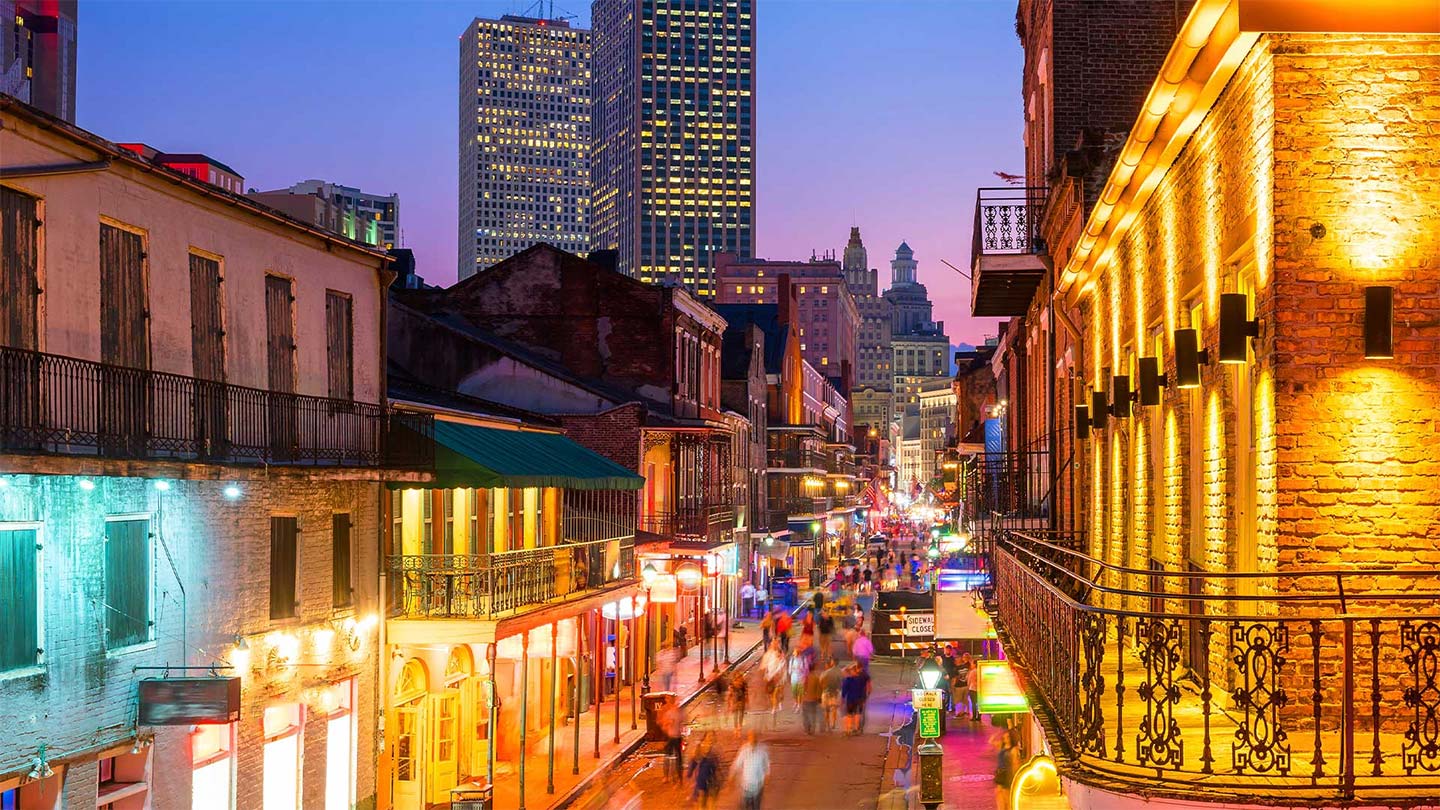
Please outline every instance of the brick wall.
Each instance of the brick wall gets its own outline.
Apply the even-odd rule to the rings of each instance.
[[[372,615],[378,610],[378,483],[359,481],[324,481],[280,474],[268,479],[245,471],[239,481],[243,496],[233,501],[222,495],[227,481],[171,480],[169,492],[158,492],[147,478],[94,478],[95,488],[87,492],[70,476],[11,476],[0,490],[0,522],[36,522],[42,525],[45,665],[40,673],[0,676],[0,703],[9,719],[0,749],[0,778],[25,768],[43,742],[53,762],[73,762],[66,788],[66,807],[94,807],[94,759],[96,752],[135,740],[136,680],[158,674],[133,667],[224,664],[233,658],[233,639],[243,634],[251,649],[251,668],[243,677],[241,718],[237,728],[237,808],[258,807],[262,783],[261,719],[265,705],[278,702],[316,703],[316,687],[350,677],[358,677],[358,800],[363,807],[374,801],[376,699],[374,632],[352,653],[337,632],[328,647],[319,647],[312,631],[332,628],[331,618]],[[148,515],[155,540],[152,563],[154,642],[118,651],[105,650],[104,519],[116,515]],[[269,620],[269,518],[274,513],[299,517],[298,619]],[[190,807],[190,741],[188,725],[139,730],[154,733],[152,793],[156,810]],[[348,511],[352,517],[354,608],[332,609],[331,515]],[[323,721],[305,728],[303,785],[306,807],[323,805],[326,743]],[[292,632],[302,641],[298,663],[323,665],[267,668],[269,633]],[[170,559],[186,589],[183,602]]]
[[[597,414],[571,415],[561,415],[557,417],[569,438],[602,456],[633,471],[640,472],[641,430],[646,414],[644,406],[639,403],[629,403]]]

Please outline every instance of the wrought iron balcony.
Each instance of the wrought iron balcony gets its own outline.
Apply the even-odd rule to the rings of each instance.
[[[433,416],[394,411],[378,405],[271,391],[0,346],[0,450],[7,453],[77,455],[117,459],[173,460],[215,463],[425,469],[434,464]]]
[[[1304,805],[1341,803],[1386,804],[1440,794],[1440,569],[1304,570],[1267,574],[1232,574],[1118,567],[1061,544],[1010,531],[999,539],[993,552],[996,610],[1005,648],[1043,704],[1037,707],[1065,775],[1107,789],[1201,801]]]
[[[827,497],[792,497],[785,500],[786,509],[791,519],[807,519],[819,516],[825,516],[833,507],[834,499]]]
[[[1047,189],[1039,187],[978,188],[972,235],[972,314],[976,316],[1014,317],[1025,313],[1045,273],[1045,266],[1039,257],[1045,251],[1039,233],[1039,226],[1046,201]]]
[[[974,525],[994,525],[998,529],[1038,530],[1050,526],[1052,505],[1050,496],[1051,482],[1049,471],[1051,460],[1048,450],[976,454],[968,458],[959,471],[958,485],[966,520]]]
[[[389,558],[390,582],[390,614],[392,618],[447,618],[498,619],[540,605],[631,579],[635,576],[633,536],[487,554],[437,554],[393,555]]]
[[[783,448],[772,448],[767,450],[767,467],[772,470],[795,470],[820,471],[827,469],[825,455],[819,451],[792,446]]]
[[[702,539],[710,543],[722,543],[731,540],[735,523],[735,511],[731,505],[703,505],[692,507],[683,507],[677,510],[653,512],[640,517],[639,526],[642,531],[677,539]]]

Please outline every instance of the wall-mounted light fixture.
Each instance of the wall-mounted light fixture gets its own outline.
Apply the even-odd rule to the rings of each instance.
[[[1201,366],[1209,363],[1208,350],[1199,347],[1199,332],[1193,328],[1175,330],[1173,337],[1176,361],[1176,387],[1182,389],[1198,388],[1201,384]]]
[[[1112,393],[1111,414],[1117,418],[1126,418],[1130,416],[1132,395],[1130,387],[1130,379],[1128,375],[1113,375],[1112,380]]]
[[[1259,331],[1258,320],[1250,319],[1248,297],[1241,293],[1220,294],[1219,307],[1219,362],[1226,364],[1244,364],[1248,358],[1248,338],[1258,337]]]
[[[1077,404],[1074,409],[1075,411],[1075,439],[1082,441],[1088,439],[1090,426],[1089,407],[1084,404]]]
[[[1143,406],[1152,406],[1159,405],[1161,401],[1161,389],[1168,386],[1168,377],[1160,371],[1160,357],[1146,357],[1138,359],[1138,382],[1139,404]]]
[[[1091,395],[1092,399],[1091,406],[1091,426],[1097,429],[1104,429],[1106,426],[1109,407],[1105,392],[1100,390],[1094,390]]]
[[[1389,286],[1366,286],[1365,291],[1364,328],[1364,358],[1369,359],[1393,359],[1393,288]]]

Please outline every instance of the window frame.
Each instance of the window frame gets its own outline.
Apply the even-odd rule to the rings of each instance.
[[[0,531],[33,531],[36,549],[35,558],[35,599],[36,651],[34,663],[9,669],[0,669],[0,681],[41,674],[46,670],[45,647],[45,592],[44,561],[44,523],[36,521],[9,521],[0,523]]]
[[[355,536],[354,529],[355,523],[352,511],[334,511],[331,515],[332,593],[332,608],[338,610],[354,607],[355,561]],[[340,592],[337,574],[341,573],[342,569],[339,563],[337,552],[341,547],[337,537],[337,521],[343,518],[345,522],[346,541],[345,546],[345,565],[343,570],[346,578],[346,591],[344,595],[344,602],[340,601]],[[297,540],[297,559],[298,557],[298,538]]]
[[[142,520],[146,522],[146,551],[147,599],[146,636],[142,641],[112,646],[110,642],[108,609],[113,609],[109,591],[108,550],[102,555],[102,567],[105,584],[105,596],[103,604],[106,610],[104,643],[107,656],[151,648],[157,644],[155,610],[156,604],[155,591],[156,587],[155,566],[155,519],[152,512],[105,515],[104,522],[107,533],[110,523],[130,522]],[[104,534],[104,541],[108,543],[108,534]]]
[[[268,515],[270,528],[269,535],[270,544],[269,553],[269,563],[267,567],[269,608],[268,617],[271,622],[294,622],[299,619],[301,602],[298,591],[299,583],[299,569],[301,565],[301,529],[298,515],[291,513],[273,513]],[[275,534],[276,520],[290,520],[294,522],[294,564],[291,571],[291,602],[289,615],[279,616],[275,615]]]

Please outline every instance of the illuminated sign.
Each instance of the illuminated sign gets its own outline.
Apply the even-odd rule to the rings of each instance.
[[[937,738],[941,736],[941,708],[918,708],[918,733],[921,738]]]
[[[615,620],[630,620],[639,615],[643,615],[646,602],[645,596],[638,596],[633,599],[633,610],[631,599],[624,599],[602,605],[602,614],[606,619]]]
[[[917,709],[935,708],[936,709],[943,708],[944,702],[943,692],[938,689],[912,689],[912,706]]]
[[[139,725],[156,726],[230,723],[240,719],[241,678],[236,677],[149,678],[138,682]]]
[[[983,660],[978,663],[978,681],[977,714],[994,714],[1021,713],[1029,711],[1028,701],[1013,672],[1010,663],[1006,661]]]
[[[650,588],[649,595],[651,602],[657,604],[671,604],[676,603],[678,590],[676,575],[662,573],[655,576]]]
[[[904,617],[904,634],[908,636],[933,636],[935,628],[935,618],[933,613],[927,612],[925,613],[907,613]]]

